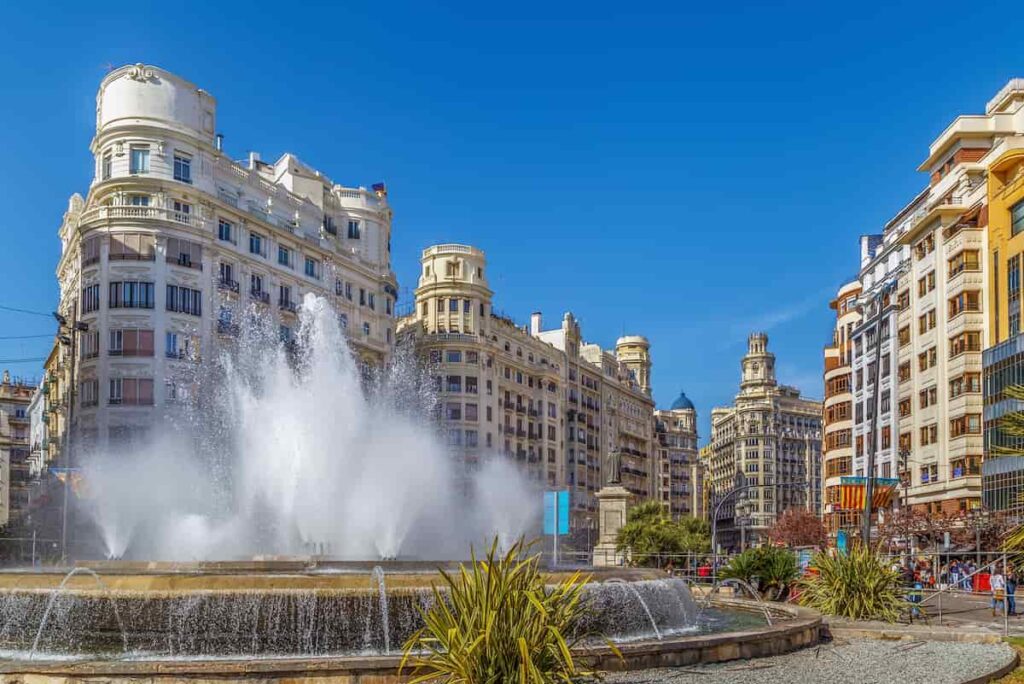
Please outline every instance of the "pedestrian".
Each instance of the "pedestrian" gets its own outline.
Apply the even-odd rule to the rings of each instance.
[[[958,560],[953,560],[949,566],[949,582],[952,588],[956,589],[960,588],[960,566]]]
[[[1006,612],[1005,598],[1006,586],[1006,581],[998,565],[996,564],[990,577],[990,587],[992,591],[992,615],[994,618],[997,614],[997,606],[1000,611]]]
[[[1006,586],[1006,604],[1008,616],[1016,616],[1016,612],[1015,593],[1017,589],[1018,581],[1017,571],[1011,567],[1007,571],[1005,582]]]

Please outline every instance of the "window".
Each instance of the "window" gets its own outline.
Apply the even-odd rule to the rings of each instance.
[[[931,233],[917,243],[914,247],[915,255],[917,259],[921,259],[933,252],[935,248],[934,237],[934,233]]]
[[[972,331],[968,331],[955,336],[949,340],[949,357],[953,358],[967,352],[977,352],[981,350],[980,332]]]
[[[934,366],[937,362],[937,355],[936,348],[933,347],[919,354],[918,353],[919,370],[924,371]]]
[[[250,293],[260,298],[263,293],[264,293],[263,276],[258,274],[250,274]]]
[[[898,371],[898,381],[902,383],[910,380],[911,376],[911,366],[909,361],[900,364]]]
[[[478,405],[473,403],[466,403],[465,406],[465,420],[470,421],[478,421]]]
[[[950,465],[951,467],[951,478],[955,479],[958,478],[981,474],[981,465],[982,457],[978,455],[973,455],[952,460]]]
[[[82,291],[82,313],[89,313],[99,310],[100,306],[99,291],[100,287],[98,283],[94,285],[84,287]]]
[[[902,290],[898,296],[897,307],[899,311],[906,310],[910,305],[910,299],[909,290]],[[846,302],[844,302],[844,309],[846,305]]]
[[[237,291],[237,285],[233,278],[233,268],[232,264],[224,262],[219,262],[219,273],[220,283],[226,286],[233,286],[234,291]]]
[[[963,436],[969,434],[981,434],[981,414],[966,414],[950,420],[950,437],[953,438]]]
[[[306,276],[316,279],[320,279],[320,263],[316,259],[306,256],[304,263],[304,272]]]
[[[150,197],[147,195],[133,194],[128,197],[128,204],[131,206],[148,207],[150,203]]]
[[[392,301],[390,297],[385,297],[386,310],[385,312],[389,317],[392,313]]]
[[[166,262],[190,268],[202,270],[202,248],[201,244],[187,240],[173,237],[167,239],[166,256]]]
[[[279,306],[286,309],[293,308],[291,293],[291,287],[287,285],[279,285]]]
[[[899,346],[901,347],[905,346],[910,343],[911,339],[910,330],[910,326],[905,326],[900,328],[898,332],[898,338]]]
[[[473,376],[466,376],[465,381],[465,387],[467,393],[476,394],[478,393],[478,381],[477,377]]]
[[[462,359],[462,355],[461,351],[457,350],[447,350],[445,356],[446,362],[451,363],[461,363]]]
[[[368,322],[364,322],[362,328],[363,326],[363,332],[364,336],[370,336],[371,332],[371,328],[369,323]]]
[[[972,312],[976,312],[980,311],[980,291],[964,291],[948,300],[949,314],[950,319],[966,311]]]
[[[85,380],[79,383],[79,399],[81,407],[96,406],[98,403],[99,396],[98,385],[98,380],[93,379],[89,380]]]
[[[155,260],[155,239],[153,235],[137,233],[116,233],[111,235],[110,239],[109,260]]]
[[[372,293],[368,293],[368,306],[371,310],[375,310],[375,293],[370,292]]]
[[[459,309],[459,300],[454,298],[449,300],[449,313],[458,313]]]
[[[355,220],[349,220],[348,223],[348,230],[347,234],[349,239],[360,239],[360,228],[359,221]]]
[[[345,286],[345,296],[349,301],[353,301],[353,293],[352,284],[346,281]]]
[[[266,257],[266,242],[264,237],[258,233],[250,232],[249,241],[249,253]]]
[[[923,314],[919,318],[919,333],[922,334],[934,329],[936,322],[936,316],[935,309],[931,309],[931,310]]]
[[[277,260],[279,264],[290,268],[293,267],[293,259],[291,250],[285,246],[279,245],[278,250],[278,256]]]
[[[111,378],[109,382],[109,403],[113,405],[121,404],[126,405],[153,405],[153,379],[121,378]]]
[[[348,315],[345,313],[341,313],[338,315],[339,325],[342,331],[346,331],[348,327]]]
[[[154,284],[150,282],[128,281],[117,281],[109,283],[109,294],[108,307],[113,308],[137,308],[152,309],[154,305]]]
[[[461,391],[462,376],[454,375],[449,375],[446,380],[447,380],[446,386],[449,393],[460,393]]]
[[[166,298],[166,310],[168,311],[188,314],[196,316],[202,316],[202,311],[201,303],[202,299],[202,294],[200,290],[179,286],[171,285],[167,285]]]
[[[1020,305],[1021,293],[1020,289],[1021,281],[1021,255],[1018,254],[1008,259],[1007,268],[1007,279],[1008,319],[1009,335],[1013,336],[1020,332]]]
[[[965,271],[976,271],[980,270],[980,253],[976,250],[963,250],[948,260],[948,277],[951,278]]]
[[[478,446],[478,432],[475,430],[465,430],[465,446],[467,447],[474,448]],[[468,410],[468,404],[467,406],[467,412]]]
[[[223,219],[219,219],[218,224],[218,239],[222,241],[234,243],[234,227],[232,223]]]
[[[360,288],[359,293],[359,306],[366,306],[366,292],[364,288]]]
[[[113,356],[140,357],[152,357],[154,353],[154,334],[152,330],[127,329],[110,329],[109,334],[108,355]]]
[[[919,404],[921,408],[926,408],[937,403],[937,387],[932,387],[930,388],[924,389],[919,392]]]
[[[191,184],[191,157],[182,153],[175,153],[173,161],[174,165],[173,172],[175,180]]]
[[[966,373],[949,381],[949,395],[950,399],[955,398],[967,393],[981,393],[981,377],[979,373]]]
[[[921,446],[925,446],[937,442],[937,424],[933,424],[929,426],[924,426],[919,429]]]
[[[899,403],[899,417],[904,418],[910,416],[912,412],[912,403],[910,398],[904,398]]]
[[[935,289],[935,272],[932,271],[919,279],[918,284],[918,290],[919,296],[923,296]]]
[[[323,227],[326,232],[332,235],[337,235],[337,227],[334,221],[333,217],[325,214],[323,218]]]
[[[1024,200],[1016,203],[1011,209],[1011,234],[1015,235],[1024,230]]]
[[[88,359],[98,357],[99,351],[99,332],[94,330],[80,334],[80,359]]]
[[[130,148],[130,174],[147,174],[150,170],[150,160],[148,147],[134,146]]]
[[[112,173],[112,156],[110,152],[108,152],[103,155],[101,165],[101,180],[110,180]]]

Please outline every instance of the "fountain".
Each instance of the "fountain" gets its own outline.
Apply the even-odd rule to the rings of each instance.
[[[176,677],[290,678],[368,674],[393,678],[400,646],[422,625],[422,611],[431,605],[439,568],[454,570],[456,560],[497,536],[502,543],[536,534],[540,495],[505,459],[492,458],[462,483],[433,426],[432,385],[411,358],[399,358],[381,373],[363,373],[347,346],[336,315],[323,299],[306,295],[296,345],[279,344],[270,322],[251,311],[236,348],[195,378],[195,402],[180,414],[167,414],[169,428],[142,446],[83,458],[88,494],[80,510],[95,523],[101,560],[80,563],[73,570],[0,571],[0,670],[0,674],[31,672],[43,679],[92,676],[115,680],[171,674]],[[614,639],[640,663],[667,663],[681,653],[708,653],[707,639],[736,639],[735,630],[746,630],[754,644],[765,643],[764,620],[751,611],[696,610],[685,583],[654,571],[612,567],[596,569],[584,595],[589,609],[582,629]],[[596,641],[583,656],[607,668],[622,666]],[[817,634],[817,624],[804,621],[790,641],[803,643]],[[547,574],[552,583],[570,574],[555,570]],[[704,639],[699,647],[686,647],[687,639]]]

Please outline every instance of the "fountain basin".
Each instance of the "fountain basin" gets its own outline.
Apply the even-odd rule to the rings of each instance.
[[[430,586],[441,582],[434,563],[371,564],[292,559],[199,564],[93,563],[97,576],[65,576],[61,571],[0,572],[0,674],[36,674],[44,680],[52,678],[136,679],[146,677],[256,679],[304,677],[349,681],[375,675],[374,681],[395,681],[401,645],[421,624],[420,610],[434,601]],[[579,656],[604,669],[658,666],[774,654],[817,641],[819,618],[791,607],[774,607],[782,622],[770,627],[760,614],[763,605],[716,596],[710,609],[697,609],[684,583],[650,570],[603,569],[592,572],[585,599],[591,603],[586,629],[612,637],[627,658],[621,662],[598,642],[583,645]],[[571,573],[556,571],[546,574],[551,583]]]
[[[396,655],[286,658],[208,659],[185,659],[145,661],[116,659],[75,661],[11,659],[0,661],[0,675],[38,684],[60,684],[101,680],[105,682],[136,682],[143,678],[154,683],[216,681],[221,682],[302,681],[307,683],[386,684],[406,682],[407,678],[396,674],[401,658]],[[819,643],[822,629],[821,615],[808,609],[784,605],[772,607],[776,618],[775,625],[709,634],[670,637],[661,641],[639,641],[618,646],[624,657],[620,660],[607,648],[597,647],[576,653],[582,664],[601,670],[632,670],[663,667],[674,667],[776,655]],[[758,612],[761,607],[754,601],[715,598],[714,605],[730,610]]]

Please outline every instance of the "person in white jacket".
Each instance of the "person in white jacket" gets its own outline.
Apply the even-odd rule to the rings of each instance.
[[[1001,573],[999,566],[995,566],[992,574],[990,578],[990,587],[992,591],[992,615],[997,616],[997,608],[1005,613],[1005,596],[1006,584],[1004,576]]]

